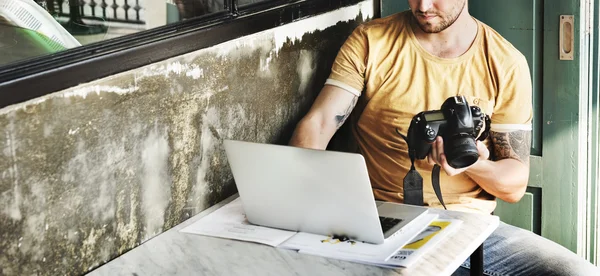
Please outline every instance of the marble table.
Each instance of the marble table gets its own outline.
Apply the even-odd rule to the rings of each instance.
[[[463,220],[463,224],[447,238],[442,241],[408,269],[389,269],[303,254],[290,250],[274,248],[267,245],[183,233],[179,231],[237,197],[235,195],[180,224],[89,273],[90,276],[119,275],[273,275],[279,276],[291,275],[451,275],[483,242],[498,226],[500,220],[497,216],[466,213],[434,209],[430,212],[440,213],[440,218],[455,218]]]

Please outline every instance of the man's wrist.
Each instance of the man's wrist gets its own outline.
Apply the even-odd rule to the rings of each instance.
[[[468,174],[478,174],[486,171],[485,167],[489,167],[491,160],[485,159],[479,159],[478,161],[471,166],[466,169],[465,172]]]

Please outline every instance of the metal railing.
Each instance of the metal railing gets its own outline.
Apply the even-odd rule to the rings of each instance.
[[[142,17],[141,19],[140,11],[143,9],[139,2],[145,0],[46,0],[47,9],[52,14],[57,16],[72,17],[70,10],[71,6],[75,6],[79,9],[79,13],[83,19],[100,20],[111,22],[116,22],[134,24],[146,24]],[[70,1],[77,1],[74,3],[70,3]]]

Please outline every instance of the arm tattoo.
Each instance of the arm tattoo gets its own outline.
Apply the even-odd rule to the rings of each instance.
[[[339,114],[335,116],[336,124],[338,129],[340,128],[347,119],[351,113],[355,106],[358,100],[358,97],[355,96],[350,104],[342,114]]]
[[[518,160],[527,165],[529,164],[529,159],[531,144],[531,131],[516,131],[505,133],[494,132],[491,130],[490,135],[492,140],[494,160],[500,160],[510,158]]]

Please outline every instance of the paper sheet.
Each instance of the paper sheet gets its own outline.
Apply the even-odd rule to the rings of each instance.
[[[392,255],[409,242],[416,236],[431,222],[439,216],[436,214],[427,214],[418,219],[421,220],[412,227],[404,230],[403,233],[389,238],[382,244],[373,244],[349,240],[350,241],[339,241],[326,236],[312,234],[301,232],[297,234],[279,246],[282,248],[298,250],[303,253],[333,258],[371,263],[385,263]]]
[[[420,217],[412,227],[407,228],[400,234],[389,238],[382,244],[378,245],[356,241],[340,241],[327,236],[269,228],[250,224],[246,218],[241,200],[238,198],[179,231],[179,232],[260,243],[284,249],[296,250],[300,253],[342,260],[385,267],[393,267],[408,266],[421,256],[428,247],[432,247],[436,242],[445,237],[448,231],[444,231],[430,241],[424,246],[409,254],[411,258],[399,258],[400,255],[405,256],[407,248],[402,248],[413,241],[425,228],[438,218],[438,214],[426,214]],[[460,221],[453,221],[454,227],[460,225]]]
[[[452,219],[436,219],[425,229],[421,233],[393,255],[389,259],[386,263],[396,266],[409,267],[440,242],[457,229],[462,224],[462,220]]]
[[[194,223],[180,230],[180,232],[239,240],[261,243],[276,247],[297,233],[297,232],[283,230],[253,225],[247,221],[240,198],[236,199]]]

